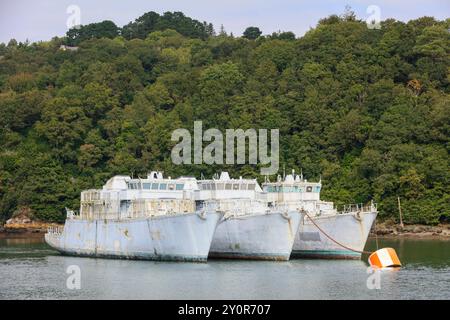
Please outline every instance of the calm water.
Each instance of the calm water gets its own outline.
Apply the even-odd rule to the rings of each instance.
[[[204,263],[175,263],[140,261],[112,260],[70,257],[61,256],[47,246],[42,239],[0,239],[0,299],[450,299],[450,241],[428,240],[379,240],[380,247],[390,246],[396,249],[404,267],[396,271],[381,271],[380,276],[380,289],[368,289],[366,285],[368,277],[366,259],[359,261],[293,260],[286,262],[239,261],[214,260]],[[81,272],[81,290],[68,290],[66,284],[66,270],[71,265],[79,265]],[[366,249],[373,249],[375,245],[374,241],[370,241]]]

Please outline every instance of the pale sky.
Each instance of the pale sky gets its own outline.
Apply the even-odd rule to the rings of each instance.
[[[350,0],[342,1],[330,0],[326,1],[322,0],[305,1],[301,0],[224,0],[218,1],[204,0],[99,0],[0,0],[0,42],[8,42],[12,37],[19,41],[31,40],[29,41],[49,40],[54,36],[63,36],[67,30],[67,21],[70,15],[66,9],[71,5],[77,5],[81,12],[81,25],[106,20],[112,20],[120,27],[137,18],[147,11],[154,11],[161,14],[166,11],[181,11],[192,18],[213,23],[216,30],[223,24],[227,33],[232,32],[236,36],[240,36],[247,26],[258,26],[266,35],[278,30],[287,31],[293,31],[297,36],[301,36],[310,28],[315,26],[320,18],[326,17],[331,14],[342,14],[346,4],[350,5],[360,19],[366,20],[372,14],[367,12],[367,8],[372,5],[377,5],[380,9],[381,20],[389,18],[405,21],[427,15],[443,21],[450,16],[450,0]]]

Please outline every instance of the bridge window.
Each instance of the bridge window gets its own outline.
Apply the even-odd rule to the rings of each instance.
[[[167,188],[167,184],[166,183],[162,183],[159,185],[159,189],[162,190],[166,190]]]
[[[176,190],[183,190],[184,188],[184,184],[176,184]]]
[[[153,183],[152,186],[152,190],[158,190],[158,183]]]
[[[136,190],[141,188],[138,187],[140,187],[139,183],[129,183],[129,189]]]
[[[222,183],[218,183],[216,187],[217,187],[217,190],[224,190],[224,184]]]
[[[144,183],[142,184],[143,188],[143,189],[150,190],[151,188],[151,183]]]
[[[239,184],[233,184],[233,190],[239,190]]]
[[[248,184],[247,190],[255,190],[255,184]]]
[[[225,186],[225,190],[231,190],[232,188],[232,187],[231,183],[226,183]]]

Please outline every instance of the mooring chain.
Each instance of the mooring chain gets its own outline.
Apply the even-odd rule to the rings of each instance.
[[[366,254],[371,254],[374,252],[364,251],[364,250],[362,251],[350,248],[334,239],[329,235],[315,223],[315,222],[306,211],[307,210],[301,210],[317,228],[320,231],[327,237],[332,241],[338,245],[348,250],[359,253]]]

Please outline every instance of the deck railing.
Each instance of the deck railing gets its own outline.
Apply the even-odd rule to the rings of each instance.
[[[50,226],[49,228],[48,226],[47,232],[48,234],[58,236],[62,234],[63,232],[63,228],[64,230],[63,226]]]
[[[377,204],[372,202],[368,204],[358,203],[360,204],[348,204],[343,206],[343,210],[339,211],[342,213],[362,212],[369,212],[376,211],[377,209]]]

